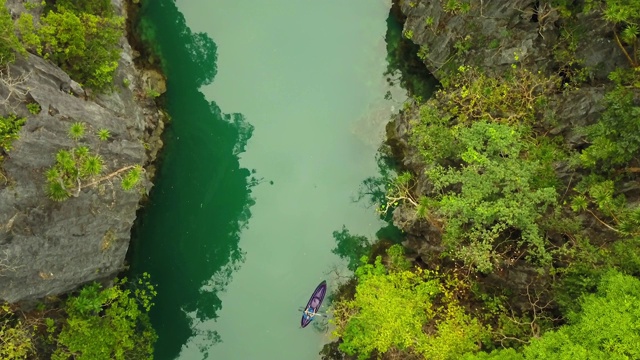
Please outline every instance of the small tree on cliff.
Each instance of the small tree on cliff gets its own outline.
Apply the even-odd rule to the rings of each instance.
[[[104,168],[104,162],[101,156],[91,152],[88,146],[78,144],[85,134],[85,126],[82,122],[73,123],[69,130],[69,135],[78,145],[70,150],[62,149],[57,152],[55,164],[46,171],[47,193],[52,200],[63,201],[72,196],[78,197],[82,189],[95,186],[104,182],[110,182],[114,179],[120,179],[122,188],[127,191],[135,188],[139,184],[144,170],[140,165],[131,165],[120,168],[104,176],[100,176]],[[104,135],[105,129],[100,129],[96,135],[105,142],[109,137]]]
[[[6,6],[6,0],[0,0],[0,65],[2,65],[14,61],[16,52],[26,54],[24,46],[20,42],[15,33],[14,24],[10,14]]]

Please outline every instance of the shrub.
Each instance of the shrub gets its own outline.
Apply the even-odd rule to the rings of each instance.
[[[17,139],[18,139],[18,135],[21,128],[25,123],[26,119],[13,114],[6,117],[0,117],[0,150],[4,152],[10,151],[12,147],[12,142]],[[2,160],[2,156],[0,154],[0,160]]]
[[[6,6],[6,0],[0,0],[0,65],[2,65],[15,61],[15,52],[26,54],[25,50],[15,33],[14,23]]]
[[[350,355],[358,355],[358,359],[367,359],[374,351],[380,354],[390,351],[399,351],[421,355],[429,359],[444,359],[455,358],[463,353],[477,348],[476,342],[484,336],[486,331],[479,323],[464,312],[463,308],[459,306],[452,291],[433,273],[425,272],[419,269],[412,271],[402,264],[405,260],[398,260],[402,255],[395,246],[388,252],[396,264],[390,268],[386,268],[382,263],[381,257],[377,257],[375,264],[366,264],[366,257],[356,272],[357,282],[355,299],[349,300],[342,300],[335,304],[334,319],[337,327],[333,334],[342,338],[339,349]],[[431,333],[424,333],[425,328],[436,329]]]
[[[86,13],[98,16],[105,17],[109,17],[113,16],[113,8],[111,0],[56,0],[56,7],[59,9],[63,8],[70,10],[76,13]]]
[[[427,175],[433,184],[435,193],[431,211],[443,216],[445,225],[443,241],[454,257],[460,259],[482,271],[488,272],[505,257],[524,251],[529,259],[541,263],[548,263],[551,255],[546,251],[545,237],[541,230],[539,221],[550,206],[556,206],[556,192],[554,187],[535,185],[540,182],[541,172],[547,165],[537,159],[528,157],[530,148],[537,145],[526,143],[527,129],[479,121],[468,127],[450,129],[457,153],[453,156],[461,162],[458,166],[435,165],[427,170]],[[496,248],[498,243],[502,244],[501,249]]]
[[[25,324],[22,320],[18,319],[16,315],[8,304],[4,303],[0,305],[0,358],[4,360],[20,360],[29,358],[29,355],[33,355],[34,349],[32,340],[33,334],[30,327]]]
[[[22,42],[27,49],[33,51],[38,54],[42,56],[42,47],[41,40],[37,32],[34,22],[33,16],[29,13],[21,13],[18,19],[17,24],[17,28]]]
[[[36,115],[40,113],[41,112],[41,108],[39,104],[34,102],[35,103],[28,103],[26,106],[28,110],[31,114]]]
[[[115,281],[114,286],[109,288],[103,288],[96,283],[84,287],[77,296],[71,297],[66,303],[64,308],[68,316],[57,338],[57,348],[52,356],[52,360],[102,360],[153,359],[153,345],[157,337],[149,322],[148,312],[153,305],[152,301],[156,294],[154,286],[149,283],[149,276],[145,273],[142,279],[137,282],[136,287],[133,291],[126,288],[126,278]]]
[[[597,123],[586,128],[585,132],[591,144],[587,149],[583,151],[580,157],[582,164],[588,167],[601,167],[608,170],[615,165],[624,165],[636,156],[640,147],[640,107],[634,103],[634,92],[621,86],[606,94],[605,99],[606,109]]]
[[[60,7],[58,12],[50,11],[41,18],[41,25],[38,34],[43,44],[43,54],[57,63],[75,79],[79,82],[91,88],[101,91],[109,90],[112,86],[113,76],[118,64],[121,50],[118,44],[124,32],[124,20],[120,17],[103,17],[84,12],[76,13],[64,7]]]

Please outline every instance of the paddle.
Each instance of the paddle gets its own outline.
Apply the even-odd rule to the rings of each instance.
[[[327,317],[330,316],[324,313],[322,313],[316,312],[314,316],[322,316]],[[305,309],[302,307],[301,307],[297,310],[300,311],[304,312]]]

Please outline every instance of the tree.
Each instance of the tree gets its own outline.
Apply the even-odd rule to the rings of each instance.
[[[550,255],[546,249],[545,238],[538,222],[549,207],[556,204],[556,189],[540,179],[546,165],[531,155],[536,144],[528,144],[526,140],[526,128],[479,121],[467,127],[457,127],[450,130],[456,146],[455,158],[460,162],[458,166],[445,166],[436,164],[425,172],[434,185],[435,201],[431,203],[432,211],[443,217],[445,223],[443,241],[450,250],[454,258],[462,259],[466,264],[486,273],[496,265],[504,261],[507,256],[518,256],[523,253],[534,262],[545,263],[550,262]]]
[[[457,303],[454,293],[433,273],[422,271],[421,269],[409,270],[404,259],[400,259],[397,249],[402,247],[394,246],[395,250],[391,250],[392,263],[389,268],[383,266],[381,257],[377,257],[374,264],[367,264],[365,257],[361,266],[356,271],[357,283],[355,298],[351,300],[342,300],[335,304],[334,317],[336,325],[335,335],[342,338],[340,350],[350,355],[357,355],[359,359],[367,359],[373,352],[381,354],[390,351],[403,351],[407,353],[419,354],[430,359],[455,359],[460,355],[477,347],[476,342],[483,337],[485,330],[476,320],[467,315]],[[424,331],[424,327],[436,329],[429,334]]]
[[[490,354],[482,353],[465,355],[464,360],[499,359],[510,359],[543,360],[550,359],[567,360],[608,359],[636,359],[640,358],[640,282],[637,278],[614,271],[610,271],[603,276],[600,282],[596,293],[583,295],[580,299],[581,310],[568,314],[569,323],[554,331],[548,332],[538,339],[533,339],[530,344],[523,349],[522,354],[518,354],[512,349],[496,350]]]
[[[50,11],[41,18],[41,26],[38,31],[38,35],[42,43],[44,56],[50,58],[62,67],[73,78],[82,84],[97,90],[107,90],[111,87],[114,73],[118,65],[121,50],[119,42],[124,33],[124,19],[120,17],[104,17],[82,12],[77,13],[64,7],[60,7],[58,12]]]
[[[152,300],[156,293],[154,286],[149,283],[149,277],[146,273],[137,283],[137,288],[132,291],[125,288],[126,278],[115,281],[114,287],[103,288],[97,283],[89,285],[82,289],[78,295],[70,298],[66,303],[65,310],[68,316],[57,338],[57,347],[52,356],[52,360],[100,360],[153,359],[153,345],[156,339],[155,332],[151,326],[147,314],[153,304]]]

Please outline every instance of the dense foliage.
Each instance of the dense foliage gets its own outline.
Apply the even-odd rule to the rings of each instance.
[[[113,85],[113,77],[118,65],[121,49],[119,42],[124,34],[124,18],[114,15],[113,9],[109,1],[98,1],[60,0],[52,8],[46,7],[45,12],[40,18],[39,23],[35,23],[32,15],[24,12],[18,20],[17,25],[23,43],[29,50],[52,60],[68,73],[73,79],[90,88],[100,91],[109,90]]]
[[[127,282],[127,279],[117,279],[111,287],[104,288],[96,283],[87,285],[76,294],[70,296],[64,303],[55,305],[40,305],[37,310],[27,313],[17,312],[7,304],[0,305],[0,358],[10,360],[41,358],[48,358],[56,360],[76,359],[93,360],[153,359],[153,345],[156,339],[155,333],[150,324],[147,314],[152,306],[156,292],[154,286],[150,284],[148,274],[144,274],[142,278],[133,283]]]
[[[0,304],[0,359],[13,360],[25,359],[34,352],[31,327],[26,324],[23,320],[16,317],[13,309],[7,304]]]
[[[453,259],[463,260],[466,265],[487,273],[509,259],[524,257],[533,263],[549,265],[551,258],[542,226],[543,215],[553,210],[557,203],[557,181],[552,165],[564,152],[552,139],[541,137],[532,125],[545,99],[544,87],[554,82],[518,69],[502,78],[492,78],[472,68],[460,67],[459,74],[448,79],[444,89],[438,92],[434,98],[420,107],[419,117],[413,121],[412,144],[428,165],[426,175],[433,185],[433,191],[415,205],[418,211],[433,223],[444,224],[443,241]],[[389,193],[388,198],[398,199],[397,193]]]
[[[6,0],[0,0],[0,66],[14,61],[16,52],[23,54],[25,53],[24,47],[21,43],[16,35],[13,21],[9,12],[6,6]]]
[[[535,3],[533,17],[542,25],[542,17],[559,18],[550,69],[561,76],[546,76],[521,69],[516,52],[510,70],[493,74],[465,64],[462,58],[468,49],[464,37],[453,45],[452,56],[438,71],[442,87],[427,102],[414,98],[405,107],[403,117],[410,119],[409,148],[395,149],[421,165],[406,169],[386,184],[386,198],[379,203],[379,210],[386,214],[399,207],[395,221],[411,234],[407,243],[421,251],[413,269],[395,267],[392,255],[368,259],[356,269],[355,297],[340,297],[334,306],[338,350],[361,359],[640,359],[640,214],[638,184],[640,169],[640,61],[640,2],[623,0],[589,0],[582,2],[557,0]],[[627,58],[629,66],[620,67],[609,74],[609,83],[601,74],[597,85],[591,82],[595,73],[577,53],[581,46],[591,46],[585,19],[592,19],[601,15],[600,23],[610,27],[611,42]],[[563,120],[558,104],[581,96],[584,84],[606,89],[601,103],[589,109],[598,118],[588,118],[584,126],[574,125],[582,120]],[[451,327],[462,332],[476,326],[467,338],[443,330],[442,323],[453,310],[465,320]],[[441,5],[451,14],[462,14],[462,1],[449,1]],[[440,338],[436,352],[428,352],[426,345]],[[487,44],[501,44],[499,39],[485,39]],[[433,18],[426,18],[426,25],[435,27]],[[462,347],[450,351],[448,344],[458,344]]]
[[[153,285],[148,283],[148,277],[138,280],[138,287],[133,291],[126,289],[126,279],[116,280],[114,287],[103,288],[98,284],[89,285],[82,289],[78,295],[67,300],[65,308],[68,317],[57,337],[57,347],[52,357],[53,360],[75,359],[80,360],[102,360],[151,359],[153,354],[153,344],[156,339],[155,333],[151,327],[147,314],[153,304],[152,300],[156,293]]]
[[[542,263],[549,263],[551,259],[546,247],[544,234],[539,225],[542,215],[558,201],[555,187],[537,183],[542,167],[539,161],[530,157],[532,148],[538,144],[527,144],[527,130],[517,127],[480,121],[466,127],[456,129],[451,136],[457,149],[453,156],[462,160],[458,167],[447,167],[436,165],[427,171],[427,176],[434,183],[435,196],[431,206],[446,219],[443,243],[453,250],[453,256],[485,273],[502,262],[500,253],[512,256],[523,247],[527,257]],[[514,230],[519,232],[519,236],[509,236]]]
[[[354,299],[340,301],[334,304],[334,321],[337,327],[333,334],[342,338],[340,349],[349,355],[357,355],[359,359],[367,359],[372,354],[399,350],[421,355],[430,359],[452,359],[477,348],[477,342],[485,336],[487,331],[456,302],[456,285],[447,282],[436,273],[425,272],[420,269],[410,269],[399,246],[389,248],[391,263],[383,266],[381,257],[377,257],[374,264],[368,264],[364,256],[362,265],[356,270],[357,285]],[[425,326],[431,328],[429,332],[424,331]]]
[[[640,358],[640,330],[638,326],[640,317],[640,281],[636,278],[613,271],[608,273],[602,278],[596,293],[583,295],[579,301],[581,310],[568,314],[569,323],[554,331],[547,332],[541,337],[533,340],[519,354],[512,349],[498,350],[491,353],[469,354],[463,358],[467,360],[492,359],[515,359],[540,360],[553,359],[566,360],[599,359],[635,359]]]

